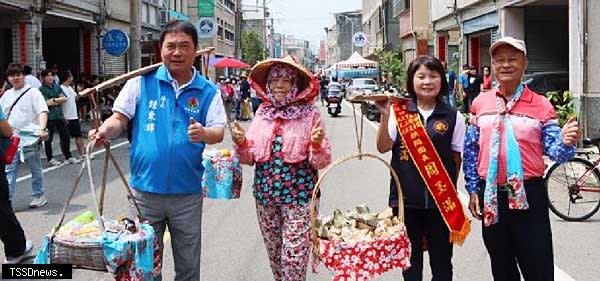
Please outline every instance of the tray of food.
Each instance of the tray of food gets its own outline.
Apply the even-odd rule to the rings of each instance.
[[[397,95],[385,93],[378,93],[376,94],[362,94],[354,96],[350,98],[349,99],[350,102],[358,103],[371,101],[374,102],[385,101],[389,99],[394,102],[396,102],[407,101],[409,98]]]

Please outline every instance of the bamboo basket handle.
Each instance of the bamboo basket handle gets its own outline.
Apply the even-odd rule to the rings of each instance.
[[[398,218],[401,223],[404,223],[404,205],[401,185],[397,174],[389,163],[380,157],[372,153],[364,152],[352,153],[341,157],[328,166],[318,180],[313,191],[310,207],[311,237],[313,249],[313,257],[318,260],[320,260],[319,253],[319,239],[315,225],[317,203],[317,196],[324,179],[333,168],[344,162],[355,159],[362,159],[363,157],[375,159],[384,164],[390,171],[393,179],[397,186],[398,198]]]
[[[87,167],[88,176],[90,184],[91,193],[97,213],[97,218],[101,231],[104,232],[104,222],[102,218],[104,193],[104,186],[102,187],[101,198],[99,203],[93,179],[93,173],[91,167],[91,161],[90,154],[96,142],[94,139],[86,145],[86,157],[76,177],[72,187],[71,192],[62,210],[59,222],[52,230],[50,235],[52,239],[62,225],[66,216],[66,211],[77,189],[79,183]],[[124,184],[129,197],[136,209],[139,219],[144,220],[141,211],[134,197],[122,171],[118,165],[116,160],[110,151],[110,146],[108,142],[105,142],[106,154],[104,166],[106,171],[108,159],[112,161],[120,177]]]

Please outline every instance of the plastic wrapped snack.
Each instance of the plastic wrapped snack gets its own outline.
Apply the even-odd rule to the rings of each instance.
[[[204,197],[212,199],[235,199],[240,197],[242,185],[242,168],[238,158],[227,149],[218,150],[214,149],[204,151],[203,160],[204,172],[202,182],[202,188]]]

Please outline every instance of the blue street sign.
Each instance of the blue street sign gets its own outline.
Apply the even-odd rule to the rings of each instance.
[[[102,45],[108,54],[115,56],[120,56],[124,54],[128,50],[130,43],[128,35],[122,31],[118,29],[112,29],[107,32],[104,36],[102,40]]]
[[[214,18],[210,17],[203,17],[198,20],[198,21],[196,25],[198,36],[201,39],[206,39],[214,37],[217,33],[218,29],[218,26]]]

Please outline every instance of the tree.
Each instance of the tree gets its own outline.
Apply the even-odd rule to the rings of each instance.
[[[254,31],[246,31],[242,33],[242,42],[241,46],[242,56],[242,60],[252,66],[265,58],[264,54],[265,52],[263,44],[260,39],[259,35]]]
[[[400,57],[400,52],[396,51],[389,51],[377,50],[375,53],[379,63],[379,67],[382,72],[388,75],[387,79],[390,79],[390,83],[399,90],[405,89],[406,69]]]

